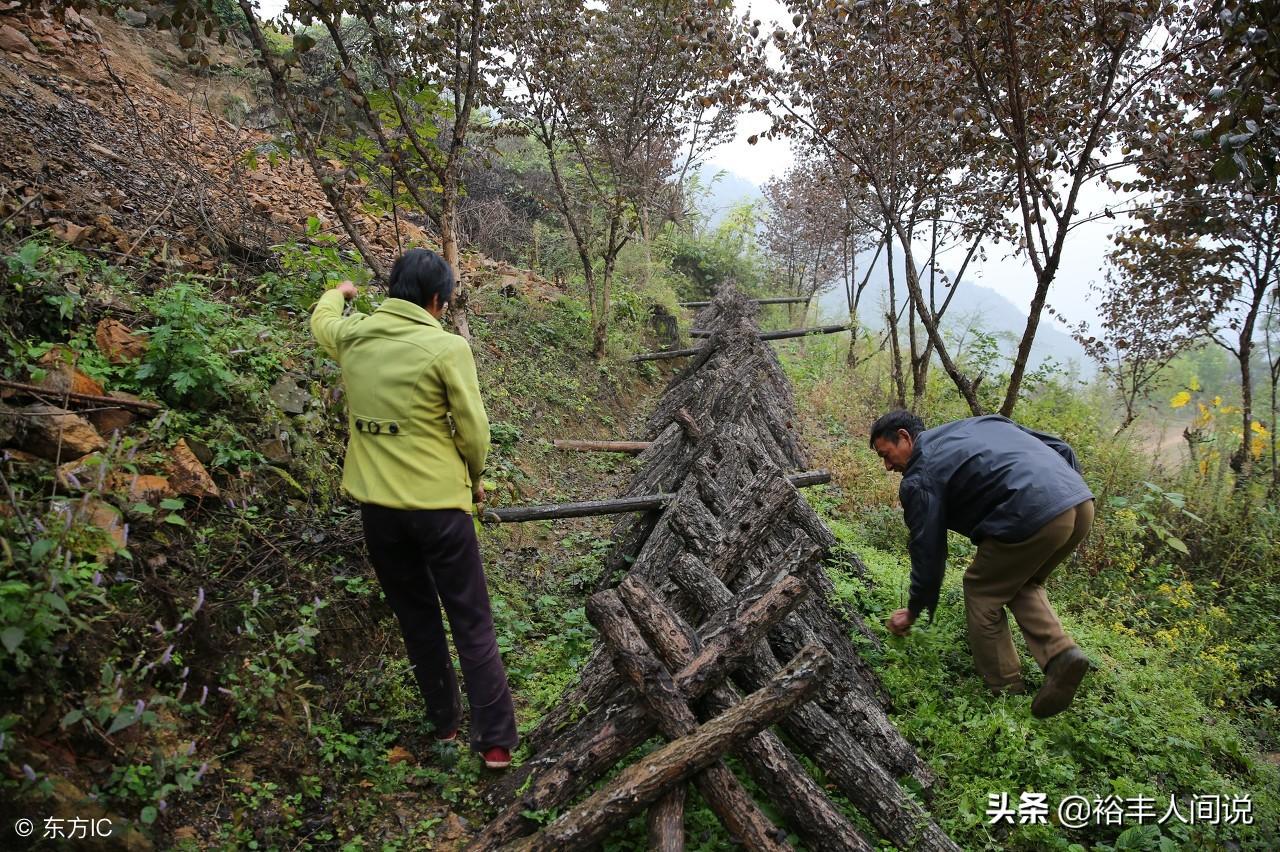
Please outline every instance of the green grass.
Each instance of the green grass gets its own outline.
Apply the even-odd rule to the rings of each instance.
[[[976,850],[1109,849],[1176,849],[1277,848],[1280,805],[1277,770],[1260,760],[1253,743],[1223,711],[1206,705],[1195,686],[1208,673],[1156,640],[1135,634],[1086,600],[1064,598],[1058,578],[1051,578],[1049,592],[1067,629],[1096,664],[1069,712],[1044,721],[1030,716],[1030,696],[991,697],[974,671],[966,640],[960,570],[948,571],[935,620],[919,622],[907,638],[885,637],[884,651],[872,658],[896,704],[894,722],[934,768],[941,784],[930,809],[940,823],[964,848]],[[1185,799],[1194,796],[1251,796],[1254,825],[1188,825],[1172,822],[1140,829],[1132,818],[1127,824],[1067,830],[1057,825],[991,825],[986,811],[991,794],[1007,793],[1015,809],[1021,793],[1047,793],[1051,818],[1064,797],[1078,795],[1090,799],[1151,797],[1160,819],[1172,795],[1180,799],[1181,813],[1190,816]],[[905,553],[879,549],[868,544],[857,521],[832,515],[827,521],[844,547],[858,554],[867,568],[872,589],[837,571],[834,577],[840,597],[858,606],[877,627],[902,602],[910,565]],[[1037,688],[1042,678],[1017,636],[1030,689]],[[1071,572],[1070,562],[1058,571]]]

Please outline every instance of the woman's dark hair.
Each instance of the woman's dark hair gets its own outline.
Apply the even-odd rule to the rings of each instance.
[[[441,304],[448,303],[454,288],[453,273],[448,263],[436,253],[425,249],[415,248],[406,252],[397,259],[390,274],[389,283],[389,297],[407,300],[424,308],[430,304],[434,296],[439,295]]]
[[[898,429],[905,429],[911,437],[913,441],[925,428],[923,421],[916,414],[904,409],[896,409],[885,414],[878,418],[871,426],[870,445],[874,450],[876,439],[885,438],[890,440],[895,444],[899,442]]]

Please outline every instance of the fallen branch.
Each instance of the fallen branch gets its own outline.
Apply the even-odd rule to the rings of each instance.
[[[647,449],[653,443],[648,441],[577,440],[573,439],[556,439],[552,442],[554,447],[558,449],[588,452],[612,452],[632,454],[638,454]]]
[[[66,391],[60,391],[36,385],[0,379],[0,386],[11,388],[24,393],[40,397],[57,397],[64,401],[73,402],[92,403],[111,408],[127,408],[144,413],[154,414],[164,411],[163,405],[137,400],[132,400],[108,396]]]
[[[677,496],[669,492],[631,497],[558,504],[547,504],[518,507],[504,507],[485,509],[480,520],[485,524],[522,522],[657,510],[665,508]],[[799,488],[828,483],[832,478],[830,472],[825,470],[814,470],[791,474],[786,477],[795,488]]]

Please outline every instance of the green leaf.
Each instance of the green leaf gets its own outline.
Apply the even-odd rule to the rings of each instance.
[[[155,512],[155,508],[145,503],[135,503],[130,508],[130,512],[138,515],[149,516]]]
[[[187,522],[180,516],[174,513],[171,513],[164,518],[165,522],[173,525],[185,527],[188,526]]]
[[[118,711],[106,733],[108,736],[128,727],[136,722],[137,718],[132,707]]]
[[[14,626],[10,626],[0,633],[0,642],[10,654],[15,653],[25,637],[25,631],[21,628]]]
[[[55,547],[55,541],[48,539],[39,539],[31,546],[30,557],[32,562],[39,562]]]
[[[160,503],[160,508],[172,511],[179,510],[185,508],[185,501],[180,498],[165,498]]]
[[[60,726],[64,729],[81,720],[84,714],[82,709],[74,709],[66,714],[61,721]]]
[[[296,33],[293,38],[293,48],[299,54],[307,52],[315,46],[316,42],[315,38],[305,33]]]
[[[1214,165],[1211,172],[1214,179],[1220,182],[1229,182],[1234,180],[1239,177],[1240,171],[1232,156],[1228,155],[1219,159]]]
[[[149,825],[154,823],[158,816],[158,809],[154,806],[147,806],[142,809],[140,813],[140,819],[144,824]]]
[[[1180,539],[1173,535],[1169,535],[1164,542],[1177,551],[1184,555],[1188,555],[1189,551],[1185,543]]]

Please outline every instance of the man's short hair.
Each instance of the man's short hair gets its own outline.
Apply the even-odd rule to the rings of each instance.
[[[407,300],[426,309],[435,296],[439,296],[441,305],[448,302],[454,289],[453,271],[447,262],[436,253],[426,249],[416,248],[404,253],[395,263],[389,277],[389,297]]]
[[[913,412],[903,409],[895,409],[879,417],[872,425],[869,443],[874,450],[876,439],[883,438],[890,440],[895,444],[899,443],[898,430],[903,429],[907,431],[913,441],[925,428],[923,421]]]

